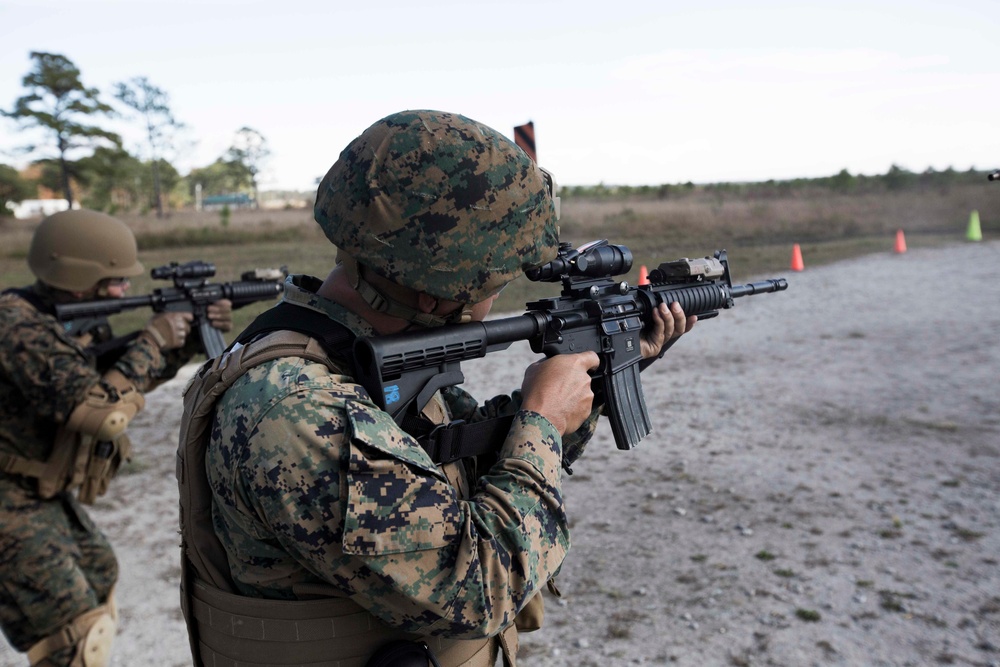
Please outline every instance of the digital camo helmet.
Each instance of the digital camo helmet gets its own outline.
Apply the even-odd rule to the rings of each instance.
[[[557,214],[551,177],[536,165],[516,144],[488,126],[454,113],[420,110],[396,113],[376,122],[346,147],[319,185],[314,214],[329,240],[350,258],[394,283],[443,299],[468,304],[484,301],[525,271],[555,258],[558,246]]]
[[[143,273],[144,269],[138,258],[136,241],[132,232],[123,222],[103,213],[82,209],[56,213],[42,220],[33,235],[28,255],[29,268],[38,280],[50,286],[67,291],[87,291],[103,279],[129,277]]]

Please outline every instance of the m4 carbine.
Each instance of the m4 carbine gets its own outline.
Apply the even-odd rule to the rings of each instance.
[[[183,264],[175,262],[151,269],[151,278],[159,280],[173,279],[173,287],[157,288],[147,295],[61,304],[55,306],[57,319],[66,323],[67,332],[76,335],[106,324],[106,318],[110,315],[141,307],[150,307],[155,311],[191,312],[194,316],[191,328],[197,331],[205,354],[210,360],[224,352],[226,344],[221,332],[210,325],[207,315],[207,306],[221,299],[229,299],[234,309],[262,300],[276,298],[283,290],[283,281],[288,271],[284,269],[261,269],[245,272],[239,282],[209,283],[207,278],[214,277],[216,270],[214,264],[197,260]],[[131,339],[134,335],[115,339],[104,347],[117,347]]]
[[[421,411],[435,391],[465,381],[459,364],[509,347],[514,341],[528,340],[533,351],[550,356],[592,350],[600,356],[600,367],[593,373],[595,396],[604,403],[618,449],[632,449],[651,429],[639,376],[641,358],[640,333],[652,323],[652,311],[661,303],[679,302],[686,315],[696,315],[702,320],[717,316],[721,310],[733,307],[736,298],[787,289],[787,280],[780,278],[733,286],[725,249],[710,257],[664,262],[649,274],[649,285],[632,286],[613,277],[630,271],[633,256],[628,248],[600,239],[575,250],[569,243],[561,243],[557,259],[526,274],[530,280],[563,283],[560,296],[528,303],[524,315],[413,332],[357,339],[354,346],[355,374],[375,402],[401,424]]]

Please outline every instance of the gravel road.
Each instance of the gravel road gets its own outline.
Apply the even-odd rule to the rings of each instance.
[[[875,255],[823,267],[787,274],[789,291],[739,300],[736,308],[700,325],[642,377],[654,431],[634,451],[618,452],[605,424],[567,482],[565,494],[574,525],[572,549],[558,580],[564,597],[547,599],[546,628],[521,638],[523,667],[595,665],[1000,665],[1000,358],[1000,242],[983,242]],[[114,543],[123,568],[119,594],[122,617],[113,665],[190,666],[187,641],[177,602],[178,556],[174,454],[182,376],[153,393],[133,429],[139,460],[94,509],[93,515]],[[482,398],[515,387],[532,353],[522,346],[466,366],[469,388]],[[27,664],[3,643],[0,665]],[[730,252],[738,275],[739,249]]]

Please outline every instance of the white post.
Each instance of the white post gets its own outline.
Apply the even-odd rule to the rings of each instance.
[[[202,185],[199,181],[195,186],[195,204],[197,212],[202,210]]]

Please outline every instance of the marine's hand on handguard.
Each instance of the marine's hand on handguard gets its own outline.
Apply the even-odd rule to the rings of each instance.
[[[654,359],[660,356],[666,344],[667,347],[693,328],[698,319],[696,315],[686,316],[679,303],[673,302],[668,309],[667,304],[661,304],[653,310],[651,325],[641,333],[640,347],[643,359]]]

